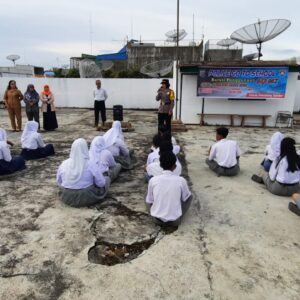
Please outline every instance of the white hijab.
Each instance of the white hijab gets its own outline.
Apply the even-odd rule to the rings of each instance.
[[[106,143],[105,145],[105,140],[102,136],[98,136],[94,138],[90,146],[89,154],[90,158],[91,161],[95,164],[100,165],[101,163],[100,158],[100,154],[103,150],[107,148]]]
[[[82,176],[89,158],[89,154],[88,147],[86,140],[82,138],[79,138],[74,141],[71,147],[70,158],[64,161],[61,166],[64,172],[64,183],[67,187],[68,186],[75,184],[79,181]]]
[[[112,125],[112,128],[107,131],[103,136],[103,137],[105,140],[106,146],[109,147],[113,145],[116,141],[118,139],[124,140],[124,137],[121,126],[121,122],[119,121],[114,121]]]
[[[0,143],[1,147],[2,145],[6,146],[7,144],[7,136],[6,131],[2,128],[0,128]]]
[[[35,121],[28,121],[25,126],[24,130],[21,137],[22,148],[32,149],[31,141],[38,136],[38,132],[37,134],[39,124]]]
[[[283,140],[284,136],[281,132],[277,132],[272,135],[270,143],[270,147],[268,147],[268,156],[272,161],[276,159],[280,154],[280,149],[281,141]]]

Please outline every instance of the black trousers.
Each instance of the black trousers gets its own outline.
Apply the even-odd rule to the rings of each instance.
[[[99,122],[99,112],[101,112],[101,117],[103,125],[106,120],[106,112],[105,101],[96,101],[95,99],[94,104],[95,121],[95,126],[97,126]]]
[[[28,121],[32,121],[32,120],[36,121],[39,125],[39,129],[40,128],[39,115],[39,110],[37,111],[30,111],[28,112],[27,110],[26,114],[27,114]]]
[[[160,125],[164,125],[166,126],[166,130],[171,133],[171,121],[172,115],[170,115],[167,113],[158,113],[158,129]]]

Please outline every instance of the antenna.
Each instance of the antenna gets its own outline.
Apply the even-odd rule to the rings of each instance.
[[[258,53],[254,53],[250,54],[243,56],[243,60],[247,61],[251,61],[259,57]]]
[[[15,61],[21,58],[19,57],[21,56],[14,54],[10,54],[12,55],[9,55],[6,57],[7,59],[12,61],[14,64],[15,67]]]
[[[166,42],[171,42],[176,43],[177,41],[177,29],[173,29],[175,30],[171,30],[164,34],[167,36]],[[187,36],[187,31],[186,33],[185,29],[180,29],[178,32],[178,41],[182,40],[183,39]]]
[[[173,61],[171,60],[161,60],[151,63],[147,64],[141,67],[140,72],[141,73],[146,75],[150,77],[159,78],[166,75],[172,71],[173,65]]]
[[[113,67],[113,62],[109,61],[99,61],[95,62],[94,60],[88,59],[84,59],[80,61],[79,65],[79,69],[80,77],[83,78],[97,78],[102,77],[102,71],[104,71],[108,70]]]
[[[93,36],[92,21],[92,16],[90,12],[89,19],[89,25],[90,41],[90,53],[92,56],[93,44]]]
[[[257,23],[251,24],[243,27],[237,30],[232,33],[230,38],[245,44],[256,44],[258,52],[258,60],[262,56],[261,49],[263,43],[270,40],[274,38],[280,34],[288,28],[291,24],[290,20],[282,19],[269,19],[271,20],[260,21],[259,19]]]

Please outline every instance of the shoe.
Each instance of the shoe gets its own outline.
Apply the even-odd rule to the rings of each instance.
[[[259,176],[255,174],[253,176],[252,174],[251,180],[257,183],[262,184],[264,183],[262,177]]]
[[[288,206],[289,210],[299,216],[300,216],[300,210],[297,205],[291,202],[290,202]]]

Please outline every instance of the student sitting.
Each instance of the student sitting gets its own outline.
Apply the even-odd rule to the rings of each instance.
[[[275,159],[271,165],[269,173],[261,177],[257,175],[252,175],[252,180],[258,183],[264,183],[269,191],[273,194],[281,196],[290,196],[294,193],[296,193],[299,191],[300,171],[300,157],[297,155],[295,147],[295,140],[291,138],[287,137],[282,140],[280,148],[280,156]]]
[[[10,149],[8,144],[12,145],[12,143],[8,141],[7,142],[7,137],[6,132],[4,129],[0,128],[0,175],[4,175],[13,173],[17,171],[22,170],[26,168],[25,164],[25,160],[20,156],[16,156],[12,157],[11,154]]]
[[[208,159],[206,159],[206,163],[212,171],[213,171],[219,176],[234,176],[238,174],[240,170],[239,165],[240,150],[238,145],[236,141],[226,139],[229,131],[226,127],[221,127],[216,129],[216,137],[217,143],[213,144],[210,150]]]
[[[163,169],[161,166],[159,161],[155,161],[157,162],[150,163],[146,168],[147,174],[146,176],[148,180],[152,177],[155,176],[161,175],[163,173]],[[170,153],[171,151],[174,155],[173,149],[173,146],[171,142],[169,141],[162,141],[160,145],[159,154],[161,157],[161,154],[165,152]],[[174,171],[173,169],[173,173],[179,176],[180,176],[182,172],[182,168],[181,164],[177,158],[176,156],[176,165]]]
[[[163,169],[163,173],[150,179],[148,187],[148,191],[146,199],[146,203],[154,220],[154,222],[160,225],[165,225],[178,226],[180,223],[183,216],[188,209],[193,198],[185,179],[174,174],[174,171],[176,167],[176,157],[173,152],[165,152],[160,155],[160,164]]]
[[[282,139],[283,141],[284,136],[282,133],[278,132],[277,132],[272,135],[271,140],[269,145],[267,145],[265,153],[266,155],[264,159],[261,164],[266,172],[268,172],[270,169],[272,163],[280,154],[280,146]]]
[[[294,193],[292,196],[293,201],[294,199],[295,204],[291,202],[290,201],[288,208],[289,206],[289,210],[299,216],[300,216],[300,194],[298,193]]]
[[[56,179],[60,188],[59,195],[60,199],[66,204],[75,207],[90,206],[102,202],[108,191],[110,183],[110,177],[104,177],[99,167],[89,160],[89,153],[87,143],[84,139],[80,138],[74,141],[71,148],[70,158],[62,162],[58,169]]]
[[[115,162],[115,160],[113,156],[109,150],[108,152],[105,142],[104,138],[100,136],[96,136],[93,140],[90,147],[89,153],[91,162],[99,167],[102,173],[105,174],[107,173],[111,180],[111,182],[115,180],[120,172],[122,167],[121,168],[121,164]]]
[[[22,148],[21,155],[25,160],[29,160],[43,158],[55,154],[54,148],[52,144],[49,144],[45,145],[40,134],[36,131],[38,131],[39,124],[35,121],[28,121],[25,126],[25,128],[22,134],[21,139]]]
[[[161,136],[162,140],[164,140],[171,141],[173,146],[173,151],[175,155],[178,155],[180,151],[180,147],[177,143],[176,139],[171,135],[170,130],[169,132],[164,124],[163,124],[159,126],[158,134]]]
[[[133,168],[133,164],[131,158],[133,151],[128,149],[124,141],[124,136],[122,130],[120,121],[114,121],[112,125],[112,128],[107,131],[103,136],[106,145],[108,150],[111,152],[117,162],[121,164],[122,168],[128,170]]]
[[[160,144],[162,139],[161,138],[157,133],[156,136],[155,134],[152,141],[152,145],[151,149],[152,151],[148,156],[146,165],[148,165],[154,162],[160,161],[159,160],[159,150]]]

